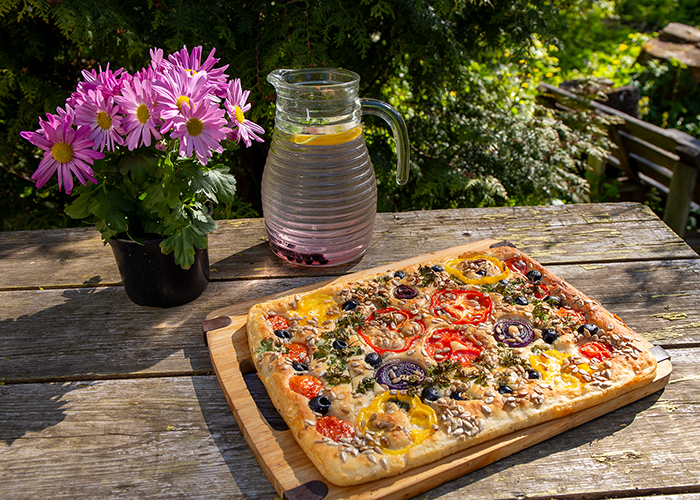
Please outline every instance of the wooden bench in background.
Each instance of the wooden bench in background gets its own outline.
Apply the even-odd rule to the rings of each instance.
[[[619,168],[631,181],[653,186],[667,195],[663,221],[681,237],[685,236],[686,225],[691,207],[696,208],[700,202],[700,183],[697,182],[700,165],[700,140],[676,129],[664,129],[597,102],[585,100],[566,90],[543,82],[538,88],[540,94],[538,98],[540,102],[552,108],[565,109],[580,109],[590,106],[597,112],[620,117],[621,121],[609,129],[609,138],[618,146],[611,153],[607,161]],[[605,165],[598,165],[600,176],[604,171]]]

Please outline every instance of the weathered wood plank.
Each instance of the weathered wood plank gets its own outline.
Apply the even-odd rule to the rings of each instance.
[[[238,280],[251,278],[297,276],[330,276],[357,271],[431,251],[435,251],[476,240],[492,238],[509,240],[546,265],[569,262],[614,261],[625,259],[644,260],[659,258],[692,258],[697,255],[646,207],[635,203],[447,210],[378,215],[372,244],[363,258],[347,265],[324,269],[300,269],[277,258],[269,250],[262,219],[220,221],[220,228],[209,237],[211,280]],[[45,288],[70,286],[113,285],[121,281],[110,248],[104,247],[97,232],[92,229],[0,233],[0,289]]]
[[[248,449],[213,375],[151,379],[102,381],[65,384],[21,384],[0,386],[0,476],[3,482],[3,498],[226,498],[271,499],[275,494]],[[424,494],[420,498],[477,500],[519,497],[538,498],[569,498],[573,496],[616,497],[639,491],[663,493],[698,490],[700,459],[697,452],[700,384],[698,349],[671,349],[674,368],[669,385],[662,391]]]
[[[146,376],[210,372],[212,368],[208,353],[202,339],[201,323],[209,313],[220,308],[322,281],[327,278],[314,278],[212,282],[199,299],[189,304],[171,309],[146,308],[135,305],[128,300],[121,287],[57,290],[0,292],[0,340],[4,348],[0,360],[0,381],[80,380],[108,377]],[[700,259],[618,263],[548,265],[553,272],[601,303],[654,343],[668,345],[700,342]]]
[[[25,384],[14,386],[0,386],[0,397],[3,402],[0,412],[0,473],[3,499],[44,498],[132,498],[271,499],[275,492],[264,479],[229,410],[214,376],[57,384]]]

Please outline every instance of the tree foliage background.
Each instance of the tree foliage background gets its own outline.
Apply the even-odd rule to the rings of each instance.
[[[176,0],[0,0],[0,210],[3,230],[57,227],[75,224],[62,212],[68,198],[49,185],[37,191],[30,177],[39,160],[30,144],[20,138],[19,131],[36,129],[38,116],[56,109],[76,86],[81,70],[107,66],[135,71],[147,64],[149,47],[161,47],[166,54],[183,47],[203,46],[205,54],[214,47],[222,63],[252,91],[250,118],[265,126],[269,140],[229,159],[238,179],[239,201],[219,209],[218,217],[249,216],[259,209],[259,185],[274,119],[274,90],[264,78],[276,68],[343,67],[361,75],[361,95],[390,101],[407,117],[413,159],[410,185],[398,188],[393,181],[394,159],[387,129],[365,117],[366,133],[379,184],[379,209],[385,211],[431,208],[588,201],[589,187],[585,179],[585,154],[603,155],[605,123],[590,116],[556,115],[521,96],[525,82],[506,65],[498,65],[498,57],[506,52],[511,59],[530,53],[537,44],[554,47],[559,43],[554,34],[565,32],[568,18],[592,2],[585,0],[292,0],[272,1]]]

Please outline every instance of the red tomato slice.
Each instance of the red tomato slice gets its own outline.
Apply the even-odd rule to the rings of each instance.
[[[455,329],[446,328],[434,331],[425,341],[424,346],[426,351],[429,356],[437,361],[451,360],[459,362],[464,366],[470,366],[472,360],[478,357],[481,353],[481,348]],[[435,355],[442,356],[439,360],[435,358]]]
[[[527,271],[527,263],[523,260],[519,258],[513,258],[505,261],[506,266],[512,271],[521,273],[521,274],[525,275]]]
[[[584,313],[567,306],[563,306],[555,309],[556,314],[563,319],[567,318],[570,320],[580,324],[586,324],[586,317]]]
[[[323,386],[322,380],[312,375],[294,375],[289,380],[289,386],[291,390],[306,397],[309,400],[317,396]]]
[[[287,329],[289,326],[287,319],[282,316],[278,315],[274,315],[269,317],[268,316],[268,321],[272,327],[273,331],[276,330]]]
[[[308,356],[309,352],[308,348],[305,344],[299,343],[291,343],[287,345],[289,352],[285,355],[289,358],[295,361],[299,361],[300,362]]]
[[[316,429],[320,434],[337,442],[342,438],[351,438],[354,436],[355,432],[354,426],[348,422],[331,415],[327,415],[318,419],[316,423]]]
[[[549,287],[545,284],[532,284],[528,286],[530,286],[533,290],[534,297],[538,299],[542,299],[549,296],[550,292]]]
[[[589,359],[595,359],[599,361],[606,359],[611,357],[612,348],[608,345],[600,342],[589,342],[579,347],[579,352],[584,356]]]
[[[465,290],[440,290],[434,294],[431,300],[431,313],[454,324],[470,324],[475,325],[481,323],[487,319],[493,307],[493,304],[489,296],[477,291]]]
[[[411,348],[424,332],[426,328],[425,323],[421,320],[413,320],[415,315],[405,310],[394,307],[389,307],[374,311],[365,321],[365,326],[358,328],[358,335],[373,349],[380,354],[386,352],[404,352]],[[391,334],[394,339],[403,339],[403,345],[399,346],[395,348],[377,345],[379,341],[378,336],[367,334],[372,322],[378,322],[384,325]],[[410,327],[414,327],[414,333],[406,336],[404,335],[405,329]]]

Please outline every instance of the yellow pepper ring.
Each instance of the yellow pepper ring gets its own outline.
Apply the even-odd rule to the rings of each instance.
[[[542,380],[549,384],[574,388],[580,388],[585,382],[582,375],[584,372],[590,375],[592,371],[589,365],[585,363],[577,365],[578,371],[576,374],[564,372],[561,371],[564,363],[564,359],[570,356],[569,354],[554,350],[548,350],[538,354],[534,354],[529,357],[529,361],[532,367],[541,374]]]
[[[293,134],[290,139],[291,142],[303,145],[315,145],[319,146],[336,145],[345,143],[355,139],[362,133],[362,128],[360,124],[352,129],[336,133],[315,135],[309,134]]]
[[[445,264],[445,269],[451,274],[466,284],[492,284],[507,278],[510,274],[509,268],[501,261],[497,258],[484,255],[477,255],[467,259],[451,258]],[[480,260],[483,259],[490,261],[496,268],[500,269],[501,273],[494,276],[486,276],[481,278],[475,279],[468,278],[456,267],[459,263],[465,261]]]
[[[410,448],[419,444],[436,432],[434,426],[437,427],[438,423],[437,416],[434,410],[429,406],[424,404],[418,396],[411,397],[406,395],[392,395],[389,391],[385,391],[374,398],[371,404],[360,411],[358,415],[357,426],[363,434],[367,429],[367,425],[373,413],[384,413],[386,403],[390,400],[397,400],[410,406],[407,414],[411,425],[410,436],[413,443],[401,449],[392,449],[386,448],[380,445],[380,447],[385,454],[394,455],[402,454]]]
[[[298,322],[301,326],[306,325],[309,319],[314,318],[320,324],[330,319],[334,319],[340,314],[336,312],[331,313],[333,306],[338,305],[330,294],[322,293],[313,293],[308,295],[303,296],[297,305],[295,312],[304,318]]]

